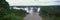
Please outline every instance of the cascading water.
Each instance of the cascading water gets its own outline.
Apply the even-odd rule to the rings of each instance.
[[[29,11],[28,7],[25,8],[25,9],[28,13],[32,13],[33,12],[33,8],[31,7]]]
[[[34,11],[32,6],[31,8],[30,6],[30,10],[27,6],[25,9],[28,13],[32,13]],[[40,10],[40,8],[34,8],[37,9],[37,12],[41,11]]]
[[[18,10],[22,9],[28,11],[26,12],[31,13],[35,10],[34,9],[38,10],[35,12],[39,12],[40,10],[40,8],[36,8],[35,6],[35,8],[33,7],[27,8],[29,7],[23,8],[12,7],[15,9],[19,9]]]
[[[41,11],[40,10],[40,8],[38,8],[37,12]]]

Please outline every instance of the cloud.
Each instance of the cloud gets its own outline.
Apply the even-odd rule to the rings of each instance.
[[[5,0],[8,1],[10,5],[59,5],[60,3],[55,2],[58,0]]]

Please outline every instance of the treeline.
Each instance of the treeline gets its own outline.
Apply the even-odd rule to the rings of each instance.
[[[7,2],[4,0],[0,0],[0,20],[24,20],[24,16],[25,17],[27,12],[26,11],[21,9],[20,10],[12,9],[8,9],[10,8],[8,2]]]
[[[41,13],[39,15],[43,17],[41,18],[44,18],[46,20],[60,20],[60,6],[42,6],[39,13]]]

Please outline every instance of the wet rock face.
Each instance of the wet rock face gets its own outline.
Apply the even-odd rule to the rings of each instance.
[[[8,9],[9,7],[8,1],[7,3],[5,0],[4,0],[0,0],[0,10],[1,8]]]

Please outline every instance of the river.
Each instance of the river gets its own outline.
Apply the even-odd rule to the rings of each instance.
[[[33,12],[29,14],[23,19],[26,20],[42,20],[42,18],[40,17],[38,12]]]

